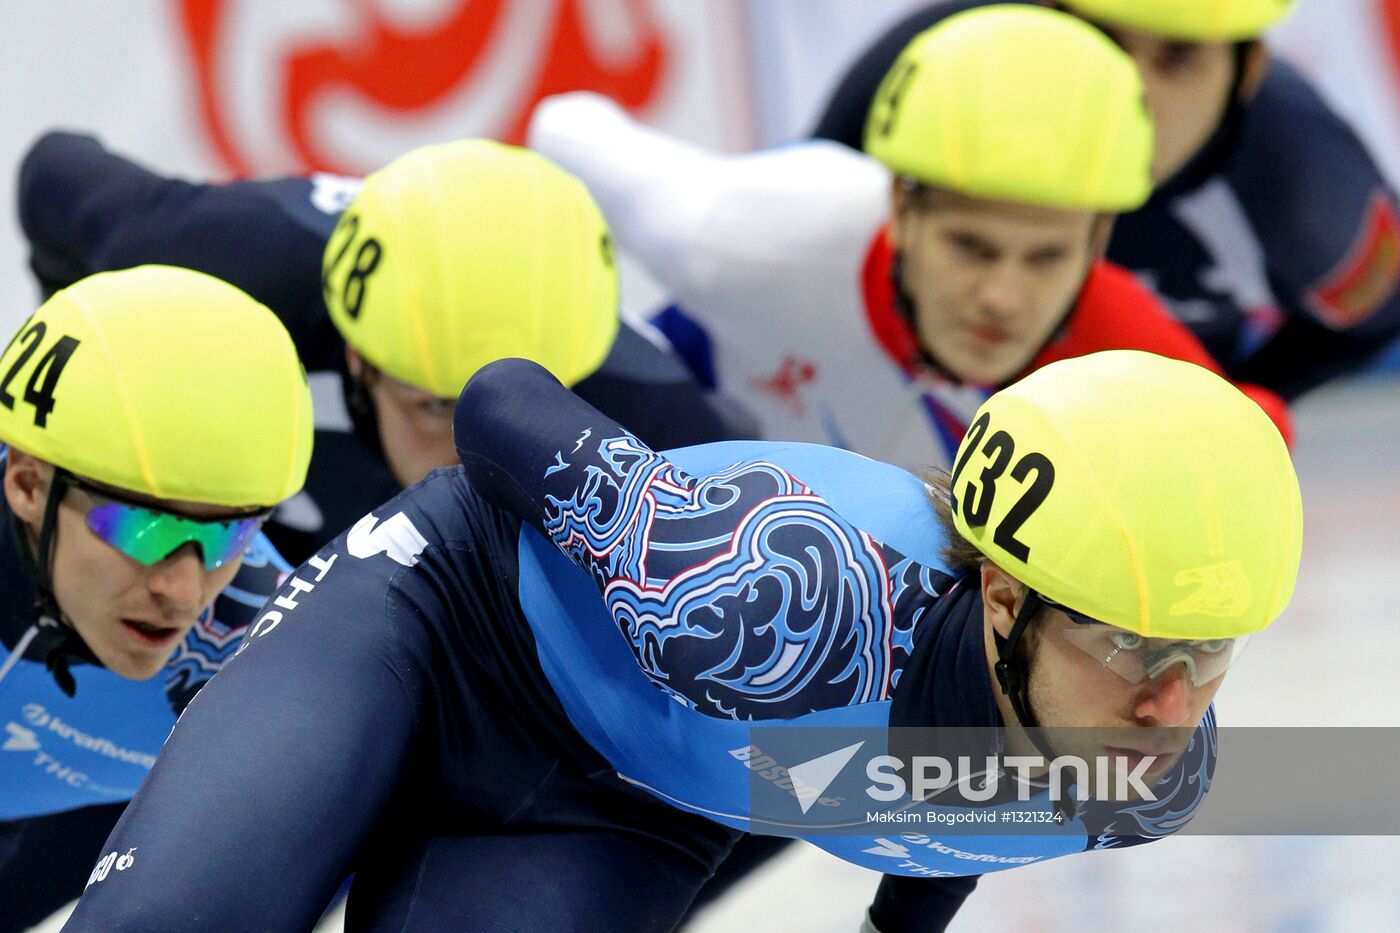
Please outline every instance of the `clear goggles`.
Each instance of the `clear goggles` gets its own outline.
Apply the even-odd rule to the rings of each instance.
[[[144,565],[150,566],[162,561],[184,545],[192,543],[198,546],[205,571],[214,570],[239,557],[270,515],[270,511],[218,521],[201,521],[170,512],[128,502],[101,491],[68,473],[66,481],[81,490],[92,502],[85,515],[86,525],[96,536],[122,553]]]
[[[1184,664],[1188,679],[1193,686],[1199,687],[1223,675],[1242,653],[1249,639],[1248,635],[1224,639],[1196,640],[1152,638],[1095,620],[1042,596],[1039,597],[1048,606],[1065,613],[1074,624],[1058,632],[1066,641],[1129,683],[1135,684],[1161,675],[1178,663]]]

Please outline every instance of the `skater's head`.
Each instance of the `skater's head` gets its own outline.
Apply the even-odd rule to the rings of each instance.
[[[1139,727],[1195,727],[1249,636],[1273,622],[1291,598],[1301,551],[1301,503],[1296,477],[1279,431],[1257,405],[1224,380],[1199,366],[1137,351],[1111,351],[1051,364],[992,397],[980,410],[935,501],[950,542],[948,563],[982,594],[985,649],[1004,721],[1048,728],[1091,727],[1129,738]],[[1103,749],[1078,748],[1072,738],[1054,742],[1057,753],[1105,754]],[[1119,748],[1143,748],[1124,739]]]
[[[304,372],[288,334],[273,313],[231,285],[192,270],[147,266],[89,277],[51,297],[21,328],[0,358],[0,440],[7,444],[2,480],[14,537],[40,594],[40,613],[64,629],[78,654],[88,654],[123,678],[142,679],[156,675],[191,627],[238,570],[245,549],[275,504],[302,488],[312,441],[311,399]]]
[[[1069,15],[1034,6],[997,4],[953,15],[920,35],[906,48],[878,90],[865,130],[865,149],[894,173],[891,238],[898,256],[897,281],[922,349],[942,370],[963,381],[998,386],[1019,375],[1057,331],[1077,299],[1091,265],[1104,254],[1114,214],[1140,206],[1150,193],[1153,132],[1141,82],[1131,60],[1100,31]]]
[[[1142,77],[1157,129],[1154,175],[1158,182],[1171,177],[1189,162],[1221,128],[1233,110],[1250,100],[1267,66],[1268,54],[1260,38],[1264,31],[1288,12],[1294,0],[1062,0],[1052,4],[1075,14],[1099,27],[1133,59]]]
[[[433,468],[456,463],[451,417],[457,395],[475,370],[496,359],[519,356],[541,363],[566,385],[574,385],[600,366],[618,330],[617,278],[611,240],[601,213],[581,182],[537,153],[487,140],[467,140],[416,149],[369,176],[326,244],[323,265],[324,297],[332,319],[346,341],[357,425],[375,437],[399,483],[412,485]]]

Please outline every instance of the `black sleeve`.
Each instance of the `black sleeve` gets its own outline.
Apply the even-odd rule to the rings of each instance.
[[[604,414],[618,421],[654,450],[665,450],[718,441],[754,437],[752,426],[742,424],[735,418],[720,414],[703,389],[677,357],[653,343],[624,322],[612,349],[600,368],[573,387],[575,393]]]
[[[1279,330],[1257,353],[1231,368],[1229,375],[1232,380],[1265,386],[1290,403],[1305,393],[1336,377],[1360,372],[1389,346],[1387,341],[1329,329],[1303,316],[1290,316]]]
[[[80,895],[103,843],[126,807],[126,801],[96,805],[18,820],[0,823],[0,891],[6,892],[6,897],[0,899],[0,931],[26,930],[37,925]]]
[[[870,910],[870,919],[878,933],[938,933],[946,928],[978,881],[978,876],[969,876],[942,878],[919,878],[885,875],[882,879]]]
[[[863,133],[869,107],[880,84],[906,45],[921,32],[954,13],[986,4],[986,0],[950,0],[920,9],[894,24],[869,47],[844,74],[812,133],[813,137],[836,141],[858,151],[863,148]]]
[[[1270,288],[1285,313],[1285,323],[1250,357],[1228,367],[1232,378],[1264,385],[1290,401],[1333,377],[1358,371],[1400,335],[1400,201],[1362,141],[1301,73],[1286,62],[1274,60],[1252,104],[1243,111],[1236,148],[1230,157],[1226,179],[1234,191],[1264,254]]]
[[[597,455],[596,441],[629,433],[562,385],[552,374],[536,363],[514,358],[495,361],[477,371],[462,390],[454,413],[454,436],[458,454],[472,485],[488,502],[513,514],[544,533],[544,514],[550,495],[571,496],[579,485],[568,467],[585,466]],[[562,471],[571,475],[550,481]],[[591,437],[596,444],[583,445]]]
[[[31,266],[46,295],[93,273],[153,263],[179,266],[211,274],[241,288],[276,312],[290,332],[308,370],[337,368],[338,360],[326,355],[340,352],[320,294],[320,265],[326,237],[296,220],[278,204],[277,198],[310,198],[311,182],[303,179],[204,185],[162,176],[107,150],[92,136],[53,131],[40,138],[27,153],[20,167],[17,197],[20,223],[31,249]],[[327,216],[327,230],[335,219]]]
[[[20,226],[31,247],[31,266],[46,297],[88,275],[112,266],[104,263],[114,220],[130,213],[137,213],[156,200],[168,182],[140,167],[107,153],[93,137],[63,132],[51,132],[41,137],[27,152],[19,169],[17,198]]]

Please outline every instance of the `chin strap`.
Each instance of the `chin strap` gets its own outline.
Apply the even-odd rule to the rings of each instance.
[[[1014,711],[1021,726],[1027,729],[1038,728],[1039,724],[1030,708],[1028,692],[1029,680],[1027,664],[1016,656],[1016,648],[1037,611],[1045,605],[1037,592],[1030,590],[1025,597],[1008,636],[993,632],[998,658],[994,670],[999,685],[1003,692],[1010,700]]]
[[[100,666],[100,662],[71,625],[66,623],[53,591],[51,575],[52,557],[56,544],[58,508],[67,491],[69,473],[56,467],[39,532],[36,553],[31,553],[27,536],[19,525],[19,520],[12,515],[13,529],[35,584],[36,593],[34,606],[37,622],[35,627],[42,638],[36,649],[43,655],[45,665],[62,691],[70,697],[75,695],[76,685],[69,663],[74,659]]]
[[[1032,589],[1027,593],[1008,636],[1004,637],[994,630],[993,635],[998,657],[994,670],[1000,689],[1009,699],[1018,722],[1047,763],[1057,756],[1046,739],[1030,704],[1028,662],[1016,656],[1016,649],[1026,630],[1038,611],[1047,605],[1039,593]],[[1069,820],[1075,815],[1075,805],[1072,799],[1052,802]]]
[[[382,456],[383,447],[376,414],[370,392],[371,385],[380,373],[362,358],[360,373],[347,372],[345,376],[346,386],[344,394],[354,433],[367,448]]]

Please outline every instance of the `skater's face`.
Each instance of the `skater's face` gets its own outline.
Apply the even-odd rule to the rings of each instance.
[[[1022,372],[1052,335],[1076,299],[1090,266],[1102,253],[1111,223],[1105,216],[1088,211],[1067,210],[962,196],[951,192],[913,186],[907,180],[896,179],[891,237],[901,259],[901,285],[912,300],[919,344],[953,375],[972,384],[1000,385]]]
[[[83,489],[64,483],[50,570],[53,592],[64,616],[102,664],[114,673],[130,680],[144,680],[157,675],[201,614],[239,571],[241,556],[213,570],[206,570],[198,546],[189,542],[151,566],[139,562],[97,536],[87,525],[86,516],[95,503]],[[53,488],[53,466],[12,448],[4,474],[4,488],[8,504],[21,523],[35,554],[47,499]],[[112,497],[205,521],[232,518],[231,510],[194,502],[157,500],[131,492],[112,490]]]
[[[458,463],[453,437],[453,416],[456,399],[439,397],[376,370],[368,369],[361,358],[350,351],[351,371],[361,373],[373,404],[384,456],[398,483],[405,487],[415,484],[436,468]]]
[[[1056,754],[1086,758],[1141,755],[1154,757],[1146,775],[1162,774],[1176,761],[1221,686],[1224,674],[1195,687],[1186,663],[1175,663],[1134,685],[1090,657],[1067,637],[1077,624],[1062,611],[1047,606],[1030,628],[1025,650],[1029,668],[1029,705],[1039,724],[1044,727]],[[997,658],[991,631],[1007,636],[1026,593],[1026,588],[990,562],[983,564],[982,579],[989,664]],[[1008,698],[998,690],[998,703],[1007,724],[1017,722]]]
[[[1236,78],[1236,54],[1234,44],[1226,42],[1186,42],[1127,28],[1100,26],[1133,59],[1141,75],[1154,120],[1155,130],[1154,179],[1159,182],[1173,176],[1199,151],[1215,132],[1224,116]]]

